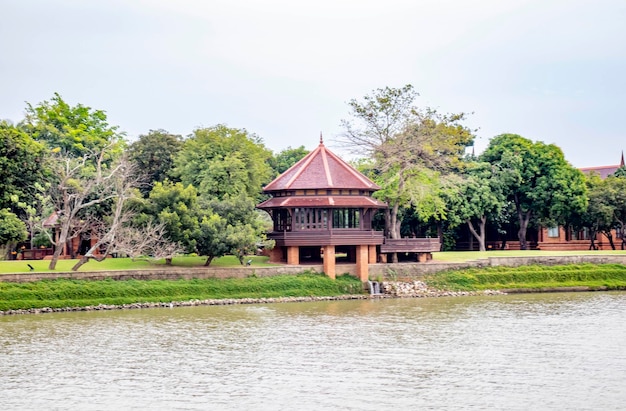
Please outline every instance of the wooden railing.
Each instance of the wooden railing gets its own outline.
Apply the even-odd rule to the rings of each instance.
[[[49,255],[53,255],[54,251],[53,248],[45,248],[41,249],[25,249],[20,251],[21,257],[24,260],[40,260]]]

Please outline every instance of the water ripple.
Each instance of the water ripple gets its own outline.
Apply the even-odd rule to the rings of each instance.
[[[159,410],[234,409],[311,410],[445,409],[572,410],[621,409],[626,402],[623,384],[626,379],[626,352],[621,348],[626,338],[626,293],[584,293],[452,298],[344,301],[248,306],[207,307],[34,315],[0,317],[0,409]]]

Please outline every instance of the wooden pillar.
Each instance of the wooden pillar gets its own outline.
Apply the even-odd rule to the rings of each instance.
[[[358,245],[356,248],[356,272],[357,276],[362,282],[366,282],[369,278],[368,265],[369,260],[368,255],[369,248],[368,245]]]
[[[287,264],[290,265],[299,265],[299,247],[297,246],[289,246],[287,249]]]
[[[369,264],[373,264],[377,263],[377,252],[376,245],[370,245],[369,247],[368,258],[368,262]]]
[[[324,273],[329,277],[333,279],[337,278],[336,277],[335,268],[335,245],[324,245],[323,265]]]

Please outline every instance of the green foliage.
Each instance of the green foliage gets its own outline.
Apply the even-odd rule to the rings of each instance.
[[[390,206],[386,224],[390,237],[398,239],[400,226],[399,218],[402,208],[414,208],[421,219],[445,220],[445,205],[441,197],[443,182],[448,175],[460,167],[465,148],[473,143],[474,135],[461,123],[465,120],[466,114],[441,114],[431,108],[419,109],[414,104],[418,95],[410,84],[399,89],[391,88],[377,89],[359,101],[354,99],[349,102],[351,119],[341,121],[345,131],[341,141],[358,153],[367,155],[369,161],[360,164],[369,168],[368,176],[382,188],[375,195]]]
[[[540,142],[533,143],[532,141],[515,134],[503,134],[493,138],[488,147],[481,156],[481,160],[490,163],[499,170],[498,174],[503,185],[503,190],[508,200],[515,204],[516,210],[520,218],[519,240],[523,249],[526,249],[526,228],[531,220],[546,225],[564,224],[574,215],[583,211],[587,206],[587,194],[584,177],[581,171],[573,167],[566,161],[562,152],[557,146]]]
[[[173,167],[174,159],[182,147],[183,141],[180,135],[171,134],[164,130],[150,130],[149,134],[140,135],[137,141],[133,142],[128,149],[129,159],[136,164],[137,168],[145,177],[145,183],[141,188],[141,192],[145,195],[150,192],[155,182],[163,182],[169,175]]]
[[[75,157],[81,157],[90,153],[99,152],[108,147],[111,156],[106,160],[110,160],[119,155],[124,147],[123,133],[119,132],[117,126],[108,125],[106,113],[101,110],[94,110],[89,107],[79,104],[73,107],[66,103],[59,94],[55,93],[50,101],[44,101],[35,106],[28,103],[26,111],[26,118],[21,125],[33,139],[43,143],[50,149],[60,150],[63,154]]]
[[[211,243],[220,251],[226,249],[227,252],[237,256],[241,264],[244,264],[244,256],[254,254],[257,244],[261,242],[264,229],[263,221],[260,217],[259,213],[255,208],[255,202],[244,194],[240,194],[237,198],[231,198],[228,196],[221,201],[215,200],[210,200],[207,204],[207,209],[211,210],[223,221],[217,226],[222,228],[214,238]],[[213,218],[217,223],[217,218]]]
[[[28,232],[24,223],[13,213],[9,209],[5,208],[6,209],[0,209],[0,245],[5,245],[5,244],[23,241],[28,237]]]
[[[210,128],[197,129],[184,143],[182,148],[174,160],[175,167],[172,174],[179,179],[185,186],[192,185],[197,189],[200,194],[211,198],[222,199],[227,196],[236,197],[242,194],[254,199],[260,198],[261,186],[269,181],[273,171],[267,163],[273,154],[262,144],[261,139],[243,129],[237,129],[229,128],[223,125],[218,125]]]
[[[586,182],[589,200],[587,209],[584,212],[577,214],[573,220],[573,225],[577,228],[585,228],[589,229],[592,239],[596,233],[604,233],[614,249],[612,230],[626,226],[626,178],[618,177],[614,175],[610,176],[603,180],[597,175],[593,174],[586,177]]]
[[[199,232],[199,219],[198,198],[196,189],[192,185],[185,186],[181,183],[173,183],[167,180],[163,182],[157,182],[150,193],[143,218],[154,219],[155,223],[164,224],[169,238],[172,242],[181,244],[187,253],[196,251],[197,239]]]
[[[40,193],[39,189],[49,175],[45,159],[45,153],[43,145],[33,140],[27,133],[5,121],[0,121],[0,208],[8,208],[14,213],[24,218],[26,217],[28,207],[37,202],[37,197]]]
[[[443,194],[448,208],[447,219],[449,228],[454,228],[462,224],[467,224],[471,232],[477,240],[481,251],[485,251],[485,232],[487,220],[497,218],[506,204],[506,199],[503,190],[503,183],[498,173],[498,169],[486,163],[472,161],[465,164],[463,171],[452,187]]]

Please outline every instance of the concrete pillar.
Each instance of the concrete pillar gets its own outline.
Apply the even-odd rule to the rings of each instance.
[[[297,246],[289,246],[287,249],[287,264],[290,265],[299,265],[299,247]]]
[[[366,245],[358,245],[356,248],[356,273],[358,278],[363,282],[368,281],[369,277],[368,265],[369,260],[368,256],[369,252],[369,247]]]
[[[377,252],[376,245],[370,245],[369,248],[368,261],[370,264],[374,264],[377,263]]]
[[[324,245],[323,261],[323,265],[324,273],[329,277],[333,279],[337,278],[336,277],[335,268],[335,245]]]

